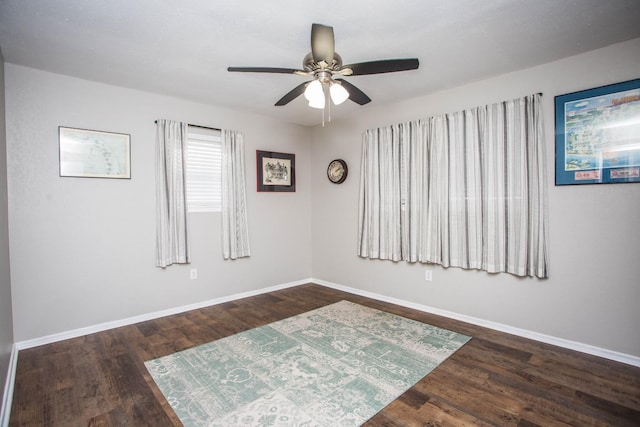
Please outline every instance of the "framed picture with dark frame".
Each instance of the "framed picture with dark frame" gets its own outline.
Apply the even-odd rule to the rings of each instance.
[[[556,129],[555,152],[555,186],[567,185],[640,182],[640,79],[619,83],[562,95],[555,97],[555,123]]]
[[[295,179],[295,154],[282,153],[256,150],[257,181],[257,192],[296,192]]]
[[[130,156],[130,134],[125,134],[73,128],[59,126],[59,172],[61,177],[109,178],[124,179],[131,179]]]

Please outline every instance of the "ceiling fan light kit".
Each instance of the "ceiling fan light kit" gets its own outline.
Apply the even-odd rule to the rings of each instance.
[[[329,97],[334,105],[340,105],[349,98],[349,92],[339,83],[332,81],[329,83],[323,83],[319,80],[312,80],[305,88],[304,95],[307,100],[310,107],[322,109],[325,108],[326,103],[325,86],[329,84]]]
[[[345,101],[349,98],[349,93],[341,84],[336,82],[332,82],[330,88],[330,95],[332,100],[335,105],[339,105]]]
[[[318,80],[314,80],[308,84],[304,92],[304,97],[308,100],[309,104],[308,105],[313,108],[318,108],[323,109],[325,106],[325,96],[323,87],[322,83]]]
[[[366,75],[412,70],[419,68],[418,58],[394,59],[381,60],[352,64],[343,66],[342,59],[335,51],[335,43],[333,27],[317,24],[312,24],[311,33],[311,52],[304,57],[302,70],[286,68],[262,67],[228,67],[228,72],[247,72],[293,74],[304,76],[312,76],[313,80],[305,82],[297,86],[275,103],[275,106],[284,106],[299,96],[304,94],[309,106],[313,108],[323,109],[328,105],[327,98],[336,106],[348,99],[360,105],[365,105],[372,100],[357,87],[343,79],[338,77]]]

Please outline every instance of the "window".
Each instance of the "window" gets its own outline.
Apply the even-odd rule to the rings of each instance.
[[[186,173],[187,202],[188,212],[221,212],[221,165],[222,161],[221,140],[221,131],[189,127],[187,146]]]
[[[359,257],[438,264],[443,266],[485,270],[492,273],[507,272],[515,275],[548,278],[546,242],[546,207],[545,156],[540,94],[391,126],[367,130],[363,136],[359,216]]]

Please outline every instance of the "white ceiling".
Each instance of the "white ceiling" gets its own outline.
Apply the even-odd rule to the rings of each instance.
[[[295,86],[305,81],[306,77],[278,74],[228,73],[227,66],[259,66],[301,68],[303,58],[310,50],[311,23],[319,23],[335,27],[336,48],[345,64],[381,59],[418,57],[421,68],[413,71],[346,78],[372,98],[372,102],[363,107],[349,101],[333,109],[332,115],[346,117],[363,110],[570,56],[640,36],[640,0],[332,0],[316,1],[294,0],[245,0],[239,1],[185,0],[0,0],[0,45],[6,62],[97,81],[239,109],[305,125],[316,125],[323,119],[319,110],[309,108],[302,97],[281,108],[273,104]]]

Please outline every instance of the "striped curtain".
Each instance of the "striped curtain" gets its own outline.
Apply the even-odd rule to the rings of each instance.
[[[431,118],[366,131],[363,136],[359,214],[359,256],[386,260],[441,264],[446,267],[485,270],[492,273],[505,272],[520,276],[548,278],[546,240],[547,227],[545,151],[540,94]]]
[[[189,263],[188,221],[187,214],[185,172],[185,161],[188,123],[159,119],[157,123],[156,144],[156,266],[164,268],[174,263]]]
[[[244,137],[242,133],[229,130],[221,130],[222,156],[222,217],[223,259],[233,259],[250,256],[250,251],[246,197],[245,180]]]

